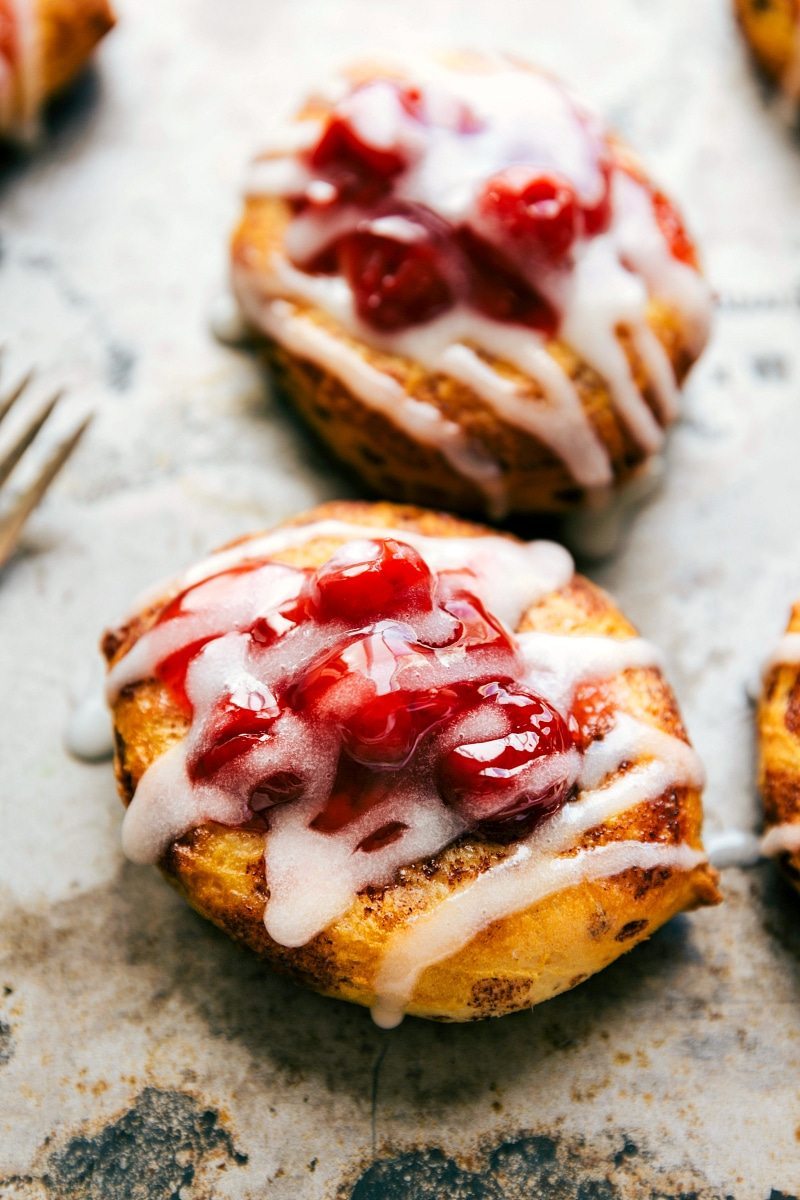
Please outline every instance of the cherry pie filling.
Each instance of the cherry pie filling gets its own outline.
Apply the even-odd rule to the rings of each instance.
[[[308,258],[292,254],[295,265],[310,273],[340,274],[349,282],[357,316],[381,334],[392,334],[430,321],[460,304],[490,319],[525,326],[551,338],[562,320],[558,300],[580,244],[607,232],[613,217],[613,182],[616,172],[627,172],[649,195],[657,223],[674,258],[696,267],[695,251],[675,208],[637,169],[621,159],[603,132],[565,93],[561,94],[594,182],[588,197],[554,160],[545,135],[540,146],[535,113],[521,114],[517,158],[484,179],[468,210],[450,219],[415,198],[414,173],[429,155],[434,171],[438,158],[456,139],[463,157],[484,132],[483,121],[462,102],[387,78],[357,85],[329,114],[316,144],[299,158],[313,181],[290,201],[294,215],[331,229],[331,237]],[[370,111],[391,116],[390,126],[364,118]]]
[[[229,596],[247,573],[270,566],[263,561],[245,563],[184,590],[162,609],[156,625],[178,624],[209,605],[220,624],[163,657],[155,672],[193,722],[187,768],[191,785],[238,786],[237,780],[248,779],[248,812],[268,822],[271,808],[304,800],[314,770],[313,745],[335,746],[335,767],[329,793],[308,822],[315,831],[334,835],[398,790],[432,790],[459,817],[465,828],[501,840],[527,833],[568,799],[574,788],[574,771],[559,767],[568,760],[574,764],[578,727],[524,683],[519,650],[511,633],[485,607],[476,592],[477,579],[468,570],[432,572],[415,548],[397,539],[351,542],[318,569],[297,570],[297,595],[235,630],[246,646],[246,669],[231,688],[219,690],[199,715],[193,704],[192,671],[212,643],[231,633]],[[278,744],[287,719],[303,723],[311,750],[254,779],[251,767],[259,753]],[[369,853],[399,838],[408,825],[390,817],[361,840],[358,849]],[[291,663],[293,646],[298,646],[297,666],[282,672],[274,669],[276,651]]]

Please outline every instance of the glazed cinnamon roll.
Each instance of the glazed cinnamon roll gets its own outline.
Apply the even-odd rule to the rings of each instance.
[[[123,845],[133,860],[158,864],[198,911],[288,975],[322,993],[370,1006],[379,1023],[392,1026],[405,1014],[461,1021],[524,1009],[574,986],[640,942],[677,912],[717,901],[716,879],[701,844],[703,769],[690,745],[655,649],[639,637],[604,592],[575,574],[568,552],[551,542],[524,543],[442,514],[388,504],[330,503],[266,534],[255,534],[215,553],[154,596],[104,639],[121,795],[126,805]]]
[[[267,352],[292,401],[334,452],[382,496],[491,515],[565,510],[605,498],[619,485],[645,471],[664,444],[665,430],[678,414],[680,384],[707,341],[710,299],[692,241],[674,204],[650,181],[633,155],[552,76],[506,58],[465,57],[413,69],[374,67],[347,75],[309,102],[257,158],[248,177],[244,212],[232,243],[233,290],[248,320],[266,338]]]

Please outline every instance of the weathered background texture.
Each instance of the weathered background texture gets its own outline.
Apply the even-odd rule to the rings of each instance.
[[[109,766],[71,762],[61,747],[66,714],[92,674],[98,633],[139,589],[223,540],[352,489],[290,418],[250,357],[220,348],[207,335],[206,312],[221,283],[243,164],[278,111],[329,65],[364,51],[472,44],[509,48],[561,71],[623,131],[685,205],[720,299],[714,344],[690,383],[683,423],[671,439],[667,485],[638,516],[621,553],[593,573],[663,650],[708,774],[708,828],[756,826],[751,721],[744,683],[782,627],[790,597],[799,595],[800,148],[751,70],[724,0],[385,0],[175,0],[152,3],[119,0],[121,24],[100,52],[98,70],[67,102],[37,154],[3,168],[0,328],[13,364],[36,361],[100,409],[88,439],[30,530],[24,552],[0,580],[3,962],[0,971],[0,1196],[24,1200],[350,1199],[355,1200],[573,1200],[784,1198],[800,1191],[800,906],[770,866],[725,872],[726,905],[673,924],[603,975],[538,1010],[493,1024],[445,1028],[414,1021],[383,1034],[364,1012],[306,994],[272,975],[192,914],[152,870],[125,866],[119,848],[120,813]]]

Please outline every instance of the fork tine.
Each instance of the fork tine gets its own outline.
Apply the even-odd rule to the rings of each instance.
[[[13,502],[9,510],[0,517],[0,568],[5,564],[13,551],[26,521],[43,497],[59,472],[76,448],[92,419],[90,413],[76,428],[65,441],[60,444],[44,464],[36,478]]]
[[[30,369],[12,389],[4,396],[0,398],[0,422],[4,419],[14,404],[20,397],[34,378],[35,373],[35,369]]]
[[[30,445],[53,411],[56,405],[63,395],[63,391],[59,390],[53,396],[36,415],[25,429],[21,432],[8,450],[0,459],[0,486],[5,482],[24,453]]]

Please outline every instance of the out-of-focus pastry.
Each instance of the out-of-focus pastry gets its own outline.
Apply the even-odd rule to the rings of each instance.
[[[792,610],[787,630],[770,659],[766,669],[758,711],[759,765],[759,785],[763,799],[766,830],[762,845],[765,854],[778,857],[796,886],[800,887],[800,604],[796,604]]]
[[[253,535],[218,552],[164,589],[104,640],[120,790],[127,806],[122,841],[132,859],[157,863],[197,910],[292,977],[326,994],[371,1006],[379,1023],[393,1025],[405,1012],[437,1019],[466,1020],[523,1009],[576,985],[642,940],[678,911],[717,901],[716,882],[701,845],[701,766],[689,744],[654,648],[641,640],[603,592],[576,574],[564,548],[548,542],[524,543],[444,515],[387,504],[332,503],[266,534]]]
[[[324,95],[314,97],[254,163],[248,180],[244,212],[232,242],[233,290],[248,320],[268,338],[268,353],[290,397],[321,438],[376,491],[393,498],[501,517],[512,512],[561,511],[608,496],[615,486],[644,471],[663,446],[665,429],[678,415],[678,388],[708,339],[709,297],[693,244],[672,201],[649,181],[638,161],[550,75],[506,58],[463,57],[413,70],[373,67],[346,75]]]
[[[37,130],[40,111],[47,100],[76,77],[86,64],[95,46],[114,24],[115,16],[108,0],[0,0],[0,137],[22,140],[32,139]]]
[[[800,97],[800,3],[796,0],[734,0],[736,13],[745,36],[759,64],[775,80],[789,99],[796,102]]]

